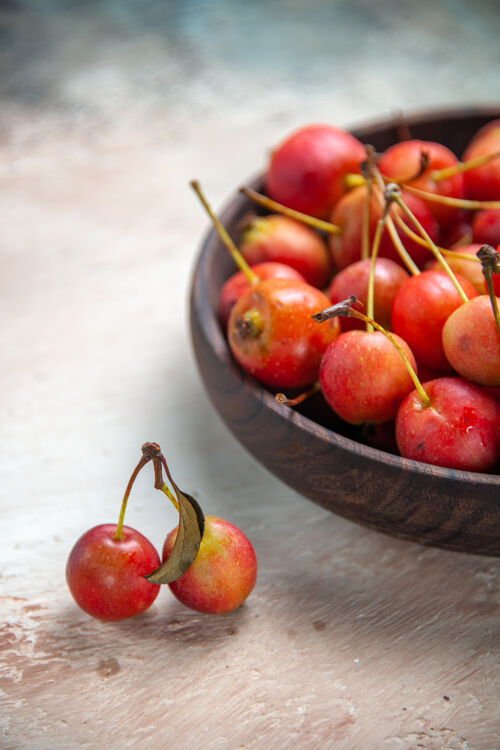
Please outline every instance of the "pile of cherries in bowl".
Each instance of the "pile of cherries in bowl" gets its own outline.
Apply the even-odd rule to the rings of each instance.
[[[236,249],[215,216],[211,214],[240,269],[222,285],[218,302],[220,318],[232,355],[242,368],[281,400],[284,410],[304,402],[319,390],[335,422],[364,431],[372,445],[423,463],[471,472],[499,473],[500,467],[500,214],[500,120],[493,120],[478,130],[459,157],[440,142],[407,137],[378,153],[349,133],[332,125],[309,125],[293,133],[273,150],[265,175],[263,193],[243,189],[261,213],[247,216],[238,225]]]

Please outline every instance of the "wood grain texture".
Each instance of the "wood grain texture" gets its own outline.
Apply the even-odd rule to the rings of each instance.
[[[242,372],[232,358],[217,320],[217,303],[220,286],[232,271],[227,251],[212,229],[205,242],[194,275],[191,296],[191,331],[199,368],[207,390],[215,406],[233,433],[249,451],[273,473],[307,498],[340,515],[397,537],[454,550],[500,556],[500,476],[451,470],[411,461],[366,445],[348,436],[350,429],[338,422],[341,432],[334,431],[314,420],[316,416],[307,404],[301,413],[277,404],[272,394]],[[478,128],[500,114],[497,109],[479,109],[467,112],[459,111],[418,115],[405,121],[404,125],[415,138],[440,141],[460,154]],[[380,150],[395,142],[402,123],[386,121],[355,131],[357,136]],[[251,205],[245,197],[237,195],[222,214],[223,223],[232,233]]]

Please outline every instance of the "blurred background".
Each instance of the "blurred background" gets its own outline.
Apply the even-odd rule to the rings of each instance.
[[[3,122],[18,109],[26,106],[46,113],[63,112],[73,121],[123,118],[150,117],[168,112],[172,127],[181,126],[185,119],[208,118],[223,127],[265,127],[278,135],[296,123],[322,118],[341,124],[410,108],[459,104],[498,97],[500,15],[495,0],[425,0],[419,3],[391,0],[256,0],[250,3],[237,0],[15,0],[2,0],[0,7],[0,44],[2,72],[0,90]],[[261,153],[263,145],[257,134],[241,147]]]

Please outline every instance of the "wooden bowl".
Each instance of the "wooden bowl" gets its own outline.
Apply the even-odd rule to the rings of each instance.
[[[191,333],[198,364],[205,387],[217,410],[234,435],[255,458],[275,475],[307,498],[335,513],[374,529],[405,539],[452,550],[488,555],[500,555],[500,476],[452,470],[409,460],[361,442],[361,433],[337,420],[321,402],[321,394],[307,401],[299,411],[277,404],[271,393],[242,371],[232,358],[217,316],[219,290],[224,282],[235,270],[227,251],[212,229],[206,238],[195,269],[191,293]],[[500,116],[500,108],[426,113],[410,117],[403,122],[387,121],[356,129],[353,135],[382,151],[410,131],[412,138],[440,141],[460,155],[474,132],[485,123]],[[255,209],[243,195],[236,194],[221,215],[222,222],[233,235],[238,223],[250,208]],[[255,180],[253,186],[261,189],[263,180]]]

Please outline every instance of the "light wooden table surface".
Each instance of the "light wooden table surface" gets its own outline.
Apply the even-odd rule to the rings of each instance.
[[[458,15],[443,2],[434,5],[429,34],[422,33],[429,2],[414,11],[413,25],[395,15],[370,17],[369,4],[359,4],[357,22],[343,3],[333,3],[340,21],[331,38],[340,44],[343,28],[377,31],[343,81],[323,69],[317,83],[276,69],[276,81],[263,87],[262,73],[240,60],[233,70],[223,57],[237,46],[202,47],[198,62],[194,50],[163,48],[151,22],[147,35],[113,34],[91,10],[40,16],[28,34],[14,2],[1,16],[18,39],[61,39],[60,46],[37,49],[40,56],[19,71],[11,64],[2,92],[0,156],[0,313],[2,430],[0,459],[1,533],[0,558],[1,643],[0,746],[6,750],[66,750],[76,748],[247,748],[253,750],[289,748],[494,750],[500,748],[500,561],[419,547],[368,531],[314,506],[267,474],[232,438],[208,402],[197,373],[190,343],[186,306],[195,253],[208,224],[186,182],[197,176],[217,207],[247,175],[263,168],[268,148],[293,127],[308,120],[328,120],[342,125],[418,106],[489,101],[500,71],[494,13],[486,6],[475,15],[457,2]],[[182,607],[165,588],[149,612],[125,623],[100,623],[77,609],[66,588],[63,569],[72,544],[89,526],[116,520],[125,484],[146,439],[160,442],[178,484],[198,498],[206,512],[222,516],[241,527],[253,541],[259,560],[259,581],[242,609],[225,616],[203,616]],[[175,512],[152,487],[152,473],[145,470],[135,485],[126,519],[159,546],[176,520]],[[404,44],[423,39],[422,53],[406,76],[394,61],[403,60]],[[328,50],[325,40],[310,65],[342,63],[345,48]],[[470,52],[451,65],[449,58],[456,42],[469,43]],[[208,16],[213,32],[228,3],[218,3],[219,15]],[[196,16],[201,27],[209,7],[201,2]],[[389,77],[381,53],[387,49],[393,63]],[[256,19],[248,8],[241,17],[251,28]],[[173,66],[164,82],[163,60]],[[300,28],[298,9],[289,22]],[[272,3],[274,24],[280,5]]]

